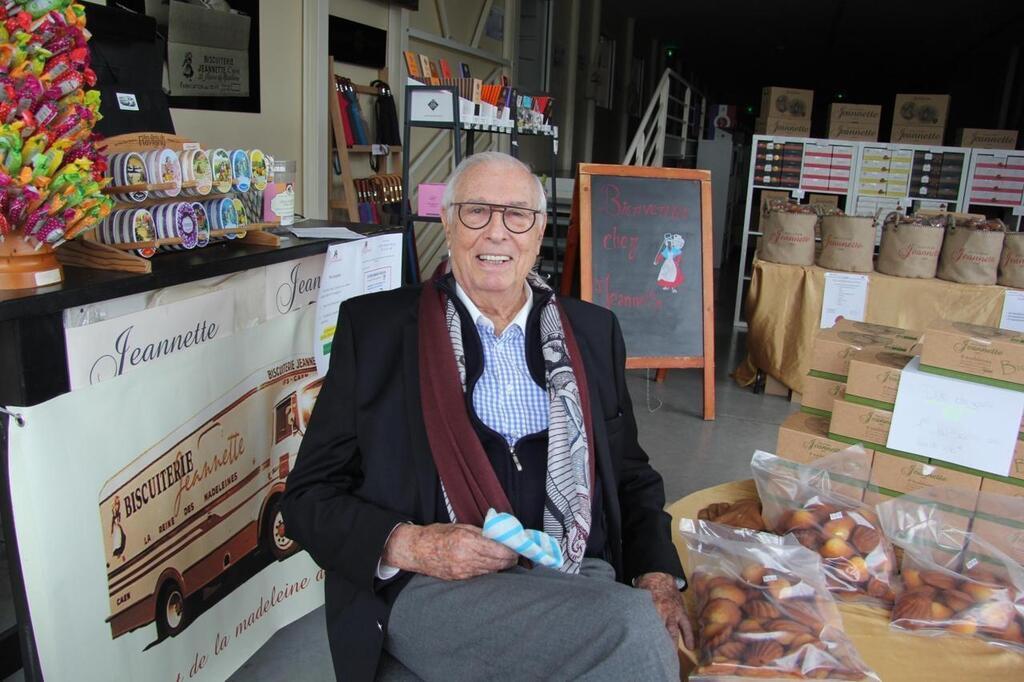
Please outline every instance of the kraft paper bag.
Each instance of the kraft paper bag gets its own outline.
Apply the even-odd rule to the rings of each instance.
[[[1014,233],[1008,232],[1005,236],[1003,247],[998,270],[998,284],[1009,287],[1024,289],[1024,233]]]
[[[761,223],[763,235],[758,256],[763,260],[775,263],[806,266],[813,266],[815,258],[815,227],[819,217],[813,213],[795,213],[779,211],[768,211],[763,217]]]
[[[826,216],[821,219],[822,249],[817,261],[819,266],[831,270],[866,273],[873,271],[873,261],[875,230],[873,217],[843,216]]]
[[[959,283],[992,285],[996,283],[1005,234],[1005,230],[980,228],[972,224],[959,223],[947,227],[945,235],[937,274],[938,278]]]
[[[910,278],[935,278],[945,232],[942,227],[932,225],[903,223],[887,220],[883,226],[878,261],[875,268],[881,273],[894,276]]]

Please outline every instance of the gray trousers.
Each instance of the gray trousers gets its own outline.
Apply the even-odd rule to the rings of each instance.
[[[586,559],[578,576],[539,567],[529,571],[520,567],[463,581],[444,581],[421,575],[414,576],[393,604],[385,645],[387,653],[377,678],[390,682],[398,680],[679,680],[679,665],[675,643],[670,640],[648,592],[616,583],[612,566],[598,559]]]

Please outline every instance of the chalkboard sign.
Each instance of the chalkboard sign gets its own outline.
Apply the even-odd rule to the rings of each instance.
[[[579,237],[581,297],[612,310],[620,320],[626,346],[628,368],[704,368],[705,419],[714,419],[714,357],[711,192],[709,171],[594,164],[579,165]]]

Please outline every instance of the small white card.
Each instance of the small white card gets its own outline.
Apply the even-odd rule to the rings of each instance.
[[[887,447],[1003,476],[1010,472],[1024,405],[1024,393],[959,379],[926,373],[920,370],[920,358],[916,357],[902,370]]]
[[[869,277],[865,275],[830,272],[826,272],[825,277],[825,283],[820,323],[820,328],[832,328],[839,317],[854,321],[865,321]]]
[[[115,94],[119,109],[129,111],[139,111],[140,109],[136,95],[132,93],[127,93],[117,92]]]
[[[1005,292],[1001,320],[999,326],[1001,328],[1020,332],[1024,332],[1024,291],[1007,289]]]

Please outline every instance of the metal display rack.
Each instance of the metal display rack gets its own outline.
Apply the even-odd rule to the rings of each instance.
[[[798,201],[810,193],[836,195],[844,201],[843,209],[847,214],[883,216],[891,211],[906,212],[921,209],[967,212],[971,206],[997,207],[1011,212],[1013,229],[1020,229],[1020,216],[1024,215],[1024,151],[1000,150],[757,135],[752,139],[738,278],[733,320],[735,327],[746,328],[742,308],[752,274],[752,257],[756,247],[750,240],[760,238],[759,219],[752,228],[752,210],[757,205],[759,214],[761,191],[784,191]],[[876,246],[880,237],[880,228],[876,233]]]
[[[520,135],[534,135],[551,138],[550,166],[552,179],[556,176],[558,144],[558,127],[547,125],[537,130],[520,128],[517,123],[515,104],[511,105],[510,122],[500,123],[481,122],[475,115],[472,120],[464,120],[460,110],[467,106],[467,101],[461,100],[456,86],[406,85],[403,139],[407,151],[412,149],[411,138],[413,128],[426,128],[449,130],[452,135],[452,147],[456,165],[464,158],[461,133],[465,132],[465,155],[474,154],[476,132],[510,135],[511,156],[518,157]],[[415,283],[419,281],[420,274],[414,227],[416,222],[440,223],[440,217],[420,215],[412,213],[410,203],[410,154],[402,154],[403,203],[401,220],[404,227],[408,268],[405,281]],[[556,275],[559,269],[557,190],[552,182],[548,211],[551,230],[552,273]]]

